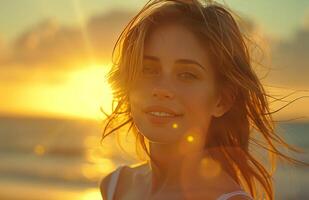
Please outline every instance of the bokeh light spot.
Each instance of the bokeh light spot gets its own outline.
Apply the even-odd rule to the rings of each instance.
[[[177,123],[173,123],[172,126],[174,129],[178,128],[178,124]]]
[[[35,154],[40,156],[43,155],[44,155],[45,151],[45,147],[42,145],[39,144],[34,147],[34,152]]]
[[[194,141],[194,137],[192,135],[188,135],[190,136],[187,136],[187,141],[189,142],[193,142]]]

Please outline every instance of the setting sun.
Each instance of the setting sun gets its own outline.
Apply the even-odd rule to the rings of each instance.
[[[105,79],[105,75],[108,71],[110,65],[97,65],[81,66],[81,67],[70,71],[60,72],[54,76],[61,76],[61,82],[54,84],[49,83],[42,80],[37,80],[37,76],[45,78],[49,76],[49,72],[48,70],[40,72],[35,75],[29,74],[29,76],[33,76],[35,78],[28,78],[31,80],[24,83],[17,83],[8,87],[2,82],[0,86],[0,91],[8,94],[1,99],[3,105],[8,105],[2,108],[1,112],[15,114],[53,116],[67,117],[96,119],[104,117],[100,110],[101,106],[106,112],[110,112],[111,108],[110,107],[112,96],[110,89]],[[5,92],[6,91],[11,91],[11,93]]]
[[[59,87],[59,91],[61,91],[65,101],[62,109],[60,108],[59,112],[66,110],[66,113],[62,114],[70,114],[88,118],[98,118],[102,116],[102,113],[99,111],[101,106],[105,111],[110,112],[110,108],[112,97],[111,91],[104,77],[109,67],[95,66],[90,66],[81,70],[77,70],[69,74],[67,83],[62,90]],[[68,107],[68,110],[65,109]]]

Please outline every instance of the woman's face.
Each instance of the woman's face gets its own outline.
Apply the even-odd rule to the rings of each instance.
[[[150,142],[165,143],[174,143],[180,141],[185,141],[192,142],[198,140],[204,142],[212,116],[218,115],[221,109],[216,95],[215,84],[214,71],[210,63],[206,50],[191,31],[181,25],[175,24],[165,24],[155,28],[148,36],[145,41],[143,63],[143,71],[138,77],[129,95],[131,110],[131,114],[137,128]],[[148,112],[165,112],[173,116],[154,116]]]

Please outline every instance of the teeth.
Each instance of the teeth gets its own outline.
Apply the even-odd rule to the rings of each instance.
[[[155,116],[161,116],[159,117],[170,116],[175,116],[165,112],[148,112],[151,114]]]

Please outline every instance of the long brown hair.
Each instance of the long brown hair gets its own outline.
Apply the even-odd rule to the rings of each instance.
[[[209,51],[212,63],[215,67],[218,90],[224,95],[234,94],[235,100],[230,110],[220,117],[212,119],[205,147],[209,149],[213,158],[220,162],[227,173],[256,199],[274,199],[274,193],[272,175],[276,166],[277,158],[296,164],[308,165],[308,164],[288,156],[279,151],[278,145],[282,147],[299,153],[303,151],[286,143],[275,131],[275,124],[269,106],[268,97],[277,101],[281,100],[267,94],[252,67],[253,58],[248,48],[249,40],[240,29],[234,13],[224,6],[211,1],[204,4],[196,0],[150,0],[134,18],[130,21],[121,34],[117,41],[113,51],[113,65],[107,77],[113,91],[114,99],[112,107],[112,113],[107,115],[106,121],[101,142],[107,136],[124,126],[129,125],[128,131],[133,133],[138,143],[151,159],[144,136],[135,128],[130,112],[130,103],[128,97],[132,84],[141,68],[144,41],[146,36],[155,25],[168,21],[183,24],[196,35],[200,42],[206,46]],[[264,165],[252,152],[257,146],[269,153],[269,162],[271,169],[267,169]],[[259,140],[255,135],[259,136],[263,140]],[[212,151],[214,146],[217,151]]]

